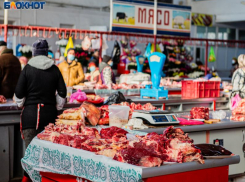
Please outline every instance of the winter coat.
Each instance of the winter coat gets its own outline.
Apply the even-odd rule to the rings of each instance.
[[[69,65],[67,62],[68,61],[64,61],[58,65],[60,72],[61,72],[65,82],[67,86],[70,86],[77,85],[82,82],[83,82],[85,77],[83,71],[83,69],[81,63],[74,61]]]
[[[101,62],[99,66],[100,73],[101,77],[102,84],[108,85],[114,83],[116,83],[115,78],[115,76],[112,70],[111,66],[104,62]]]
[[[19,107],[24,106],[23,109],[21,119],[22,129],[35,128],[44,129],[44,127],[50,123],[54,123],[57,116],[57,109],[61,109],[65,103],[66,93],[66,87],[62,76],[58,68],[54,65],[54,61],[45,56],[36,56],[31,59],[22,71],[15,90],[15,101]]]
[[[245,98],[245,72],[244,68],[238,68],[233,74],[232,79],[232,83],[233,87],[232,91],[231,98],[235,96],[237,94],[239,94],[241,98]]]
[[[18,58],[11,53],[7,53],[5,50],[0,57],[0,95],[4,95],[7,98],[12,98],[14,94],[15,88],[19,78],[21,71],[21,66],[19,61]]]

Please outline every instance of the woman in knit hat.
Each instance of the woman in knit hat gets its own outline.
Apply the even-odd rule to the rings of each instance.
[[[103,56],[103,61],[100,63],[99,68],[100,73],[101,77],[102,84],[109,85],[113,83],[116,83],[115,78],[115,76],[113,72],[111,67],[113,66],[113,62],[111,57],[106,55]]]
[[[34,57],[30,59],[28,63],[24,68],[20,75],[15,91],[14,99],[18,106],[19,107],[23,107],[21,115],[21,120],[20,125],[22,137],[25,142],[25,147],[27,148],[33,138],[39,133],[45,129],[43,128],[50,123],[54,123],[57,116],[57,110],[61,110],[65,102],[66,94],[66,87],[62,76],[58,68],[54,65],[54,61],[48,57],[48,42],[44,39],[39,39],[33,43],[33,55]],[[26,172],[22,181],[31,181]]]

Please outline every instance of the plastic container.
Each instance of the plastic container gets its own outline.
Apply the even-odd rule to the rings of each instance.
[[[220,97],[220,82],[218,81],[197,81],[189,80],[186,80],[182,81],[182,92],[181,90],[182,98],[184,99],[203,98]]]
[[[129,112],[130,108],[127,106],[120,106],[116,105],[113,105],[109,106],[109,126],[114,126],[121,127],[126,124],[128,123]]]
[[[67,97],[66,95],[67,99],[67,102],[71,101],[70,100],[70,96],[72,95],[73,87],[67,87]]]

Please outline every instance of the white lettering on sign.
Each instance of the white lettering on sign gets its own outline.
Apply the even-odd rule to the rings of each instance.
[[[154,55],[150,57],[150,62],[160,62],[160,59],[162,59],[158,56]]]

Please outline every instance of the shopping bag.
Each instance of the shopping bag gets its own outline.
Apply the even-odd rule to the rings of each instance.
[[[240,94],[236,94],[232,99],[231,97],[231,110],[233,110],[237,107],[239,102],[242,100],[239,95]]]
[[[208,61],[211,62],[215,62],[216,60],[216,58],[213,47],[211,47],[210,50],[209,54],[209,58]]]

